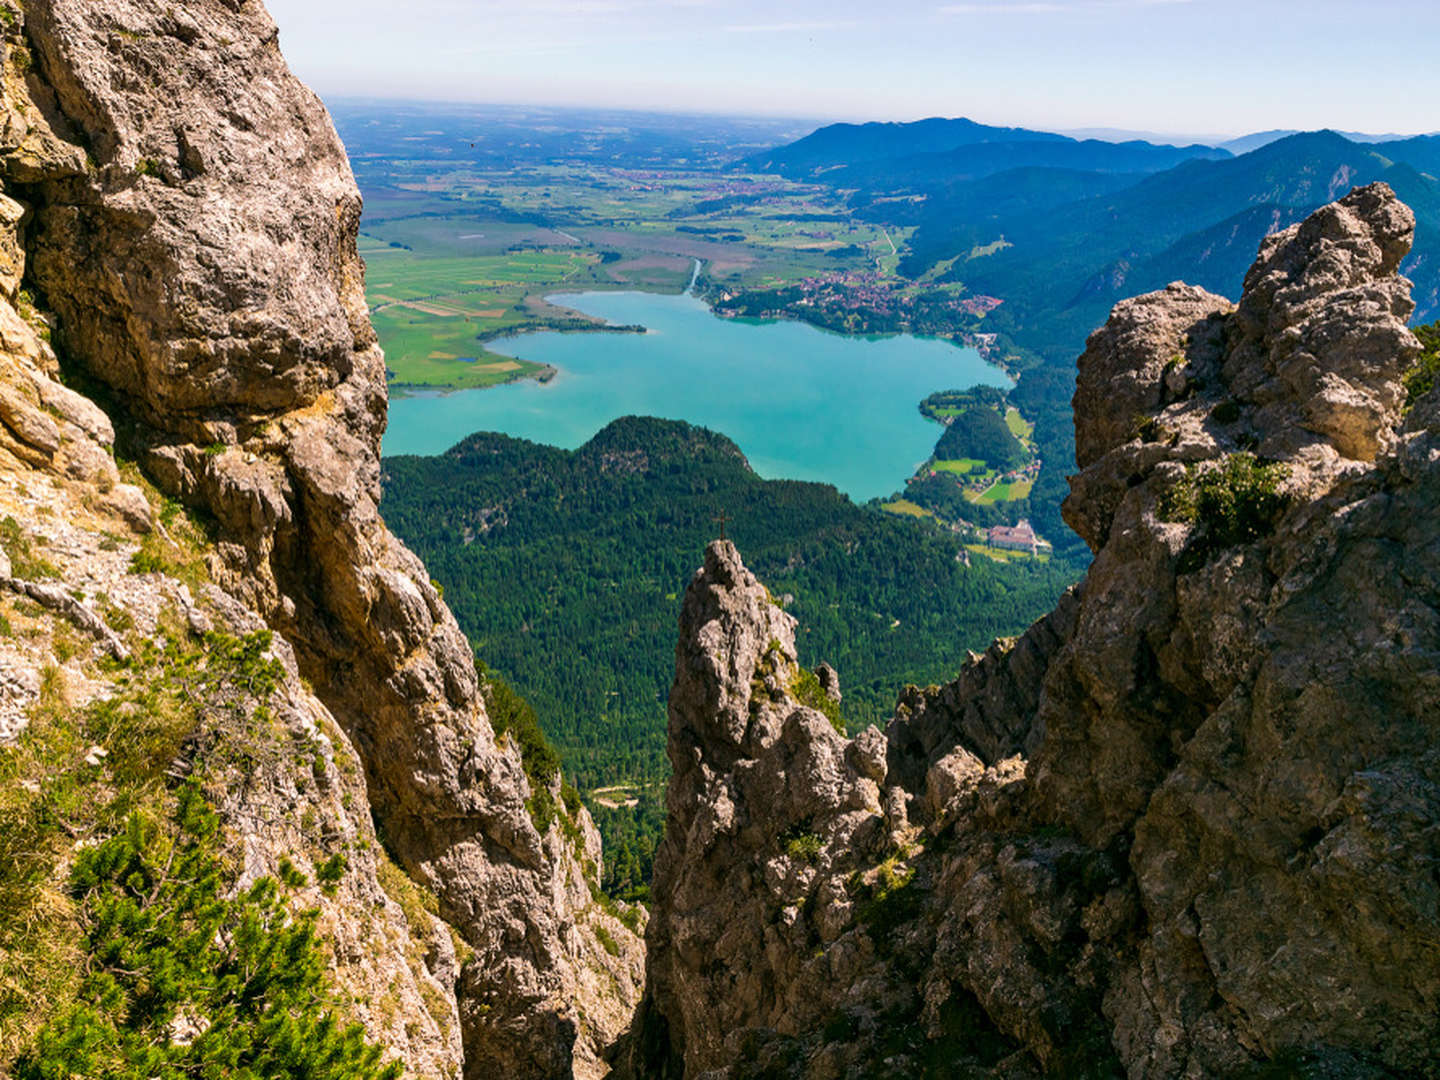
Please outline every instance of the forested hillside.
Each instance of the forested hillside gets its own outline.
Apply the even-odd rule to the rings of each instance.
[[[993,408],[978,407],[965,410],[951,422],[937,442],[934,456],[947,459],[978,459],[999,472],[1015,468],[1026,463],[1029,457],[1024,448],[1007,427],[1001,414]]]
[[[983,649],[994,637],[1018,633],[1051,604],[1080,572],[1065,562],[1000,565],[978,557],[970,567],[959,539],[935,525],[885,516],[854,504],[828,485],[759,479],[729,439],[683,423],[631,417],[615,422],[574,453],[493,434],[476,434],[442,456],[385,458],[385,518],[425,560],[483,661],[528,697],[582,792],[611,784],[659,781],[669,773],[664,755],[665,703],[671,679],[678,600],[707,543],[724,529],[804,629],[800,646],[802,663],[831,662],[842,676],[844,718],[852,727],[888,718],[904,683],[931,684],[954,676],[970,649]],[[628,818],[595,806],[613,864],[622,865],[627,852],[610,848],[655,802],[644,800]]]
[[[1066,139],[1056,141],[993,142],[937,152],[930,152],[839,167],[824,176],[827,182],[846,187],[869,188],[877,186],[892,186],[897,182],[913,186],[979,179],[1020,168],[1039,168],[1080,171],[1131,177],[1131,181],[1146,174],[1159,172],[1195,159],[1228,160],[1230,153],[1200,146],[1159,146],[1141,141],[1118,143],[1096,140],[1077,141]]]
[[[992,177],[978,195],[957,168],[950,183],[929,183],[915,223],[919,226],[903,269],[919,275],[961,253],[1003,238],[1008,246],[983,259],[966,259],[943,272],[945,279],[963,281],[971,290],[1004,298],[1020,326],[1024,343],[1055,362],[1069,363],[1088,333],[1120,298],[1180,279],[1234,297],[1263,237],[1296,221],[1355,185],[1385,179],[1417,213],[1416,247],[1406,267],[1417,282],[1416,300],[1423,318],[1434,309],[1434,248],[1440,244],[1440,189],[1434,177],[1440,139],[1424,138],[1374,146],[1356,144],[1331,131],[1291,136],[1229,161],[1192,160],[1115,190],[1100,191],[1064,203],[1015,197],[1002,204],[986,197],[1004,177]],[[914,187],[903,170],[888,178],[876,177],[860,196],[863,201]],[[888,204],[876,201],[867,212],[883,215]]]

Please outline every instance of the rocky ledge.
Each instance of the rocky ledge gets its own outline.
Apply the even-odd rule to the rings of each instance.
[[[846,739],[828,720],[796,663],[793,625],[726,543],[713,544],[685,599],[669,717],[669,826],[657,863],[645,1001],[626,1066],[637,1077],[1127,1076],[1133,1080],[1188,1077],[1430,1075],[1440,1058],[1440,545],[1440,393],[1407,404],[1399,379],[1417,355],[1407,283],[1396,271],[1413,235],[1413,217],[1383,184],[1360,189],[1264,244],[1239,304],[1182,285],[1120,304],[1081,357],[1075,404],[1079,466],[1065,515],[1096,553],[1088,578],[1021,639],[998,642],[945,687],[908,690],[888,727]]]

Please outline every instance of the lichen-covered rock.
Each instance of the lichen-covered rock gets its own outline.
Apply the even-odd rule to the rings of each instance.
[[[601,1051],[625,1025],[640,979],[639,939],[591,898],[601,859],[585,815],[539,832],[526,806],[533,794],[516,746],[497,741],[487,719],[469,647],[419,561],[390,534],[379,517],[379,445],[387,414],[383,358],[368,320],[356,240],[361,204],[345,155],[323,106],[287,71],[274,24],[258,0],[173,4],[150,0],[32,0],[5,30],[5,97],[0,120],[0,452],[7,460],[93,487],[93,501],[129,530],[149,528],[148,508],[118,484],[109,419],[83,398],[60,386],[49,336],[72,367],[101,389],[132,453],[167,494],[201,510],[219,523],[209,569],[224,593],[284,637],[303,676],[359,756],[368,803],[403,869],[439,898],[440,916],[460,934],[474,958],[444,988],[458,999],[467,1076],[551,1077],[602,1072]]]
[[[1019,640],[998,643],[941,690],[908,690],[885,734],[882,767],[872,731],[847,744],[798,709],[777,729],[764,699],[756,726],[739,726],[747,673],[774,617],[730,549],[713,547],[686,603],[671,712],[671,831],[659,856],[647,995],[634,1054],[637,1075],[848,1077],[935,1075],[1191,1077],[1237,1076],[1275,1059],[1302,1076],[1430,1075],[1440,1064],[1440,884],[1440,477],[1440,395],[1432,393],[1403,418],[1399,377],[1417,353],[1400,265],[1414,220],[1384,184],[1358,190],[1265,243],[1239,305],[1181,285],[1121,304],[1081,357],[1076,402],[1079,466],[1064,512],[1096,554],[1086,580]],[[722,611],[723,634],[698,616]]]

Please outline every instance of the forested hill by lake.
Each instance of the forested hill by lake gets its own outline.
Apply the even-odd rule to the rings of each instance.
[[[480,656],[530,700],[582,792],[617,783],[644,785],[665,779],[665,703],[673,671],[674,633],[680,597],[708,542],[725,530],[802,627],[801,661],[810,666],[829,661],[842,675],[844,718],[852,727],[888,718],[903,685],[943,682],[996,637],[1020,633],[1073,582],[1078,570],[1064,561],[1003,564],[969,554],[957,536],[933,523],[891,517],[854,504],[827,484],[760,480],[730,439],[684,423],[632,417],[612,423],[574,452],[492,434],[476,434],[441,456],[385,458],[383,511],[388,524],[425,560]],[[648,832],[591,802],[609,844],[658,840],[658,804],[653,793],[634,813],[652,813]],[[632,870],[637,885],[649,871],[642,859]]]

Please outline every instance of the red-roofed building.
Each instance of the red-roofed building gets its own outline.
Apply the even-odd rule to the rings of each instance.
[[[990,546],[1005,550],[1023,551],[1033,555],[1050,552],[1053,548],[1051,544],[1038,536],[1028,521],[1022,519],[1015,527],[1001,526],[992,527],[987,534]]]

